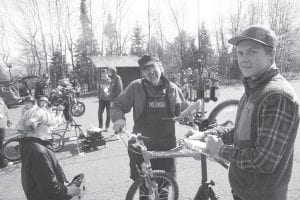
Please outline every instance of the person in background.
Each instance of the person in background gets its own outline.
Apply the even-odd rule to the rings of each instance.
[[[99,102],[98,114],[99,128],[103,128],[103,114],[105,108],[106,110],[106,118],[105,127],[106,131],[109,127],[110,123],[110,112],[112,97],[112,80],[108,75],[108,69],[106,68],[102,68],[104,69],[101,69],[100,79],[98,83],[98,92],[97,90]]]
[[[43,74],[42,79],[41,81],[36,84],[34,97],[38,100],[41,96],[48,96],[50,93],[50,76],[47,74]]]
[[[23,122],[22,126],[28,130],[24,137],[20,138],[21,168],[21,179],[24,192],[28,200],[63,200],[72,199],[75,195],[79,196],[81,192],[80,188],[74,185],[64,186],[67,181],[64,172],[56,157],[54,152],[53,152],[50,140],[51,138],[51,130],[57,123],[55,115],[47,110],[40,107],[36,109],[30,109],[24,114],[22,122]]]
[[[119,95],[123,89],[123,85],[121,77],[117,74],[117,71],[115,67],[111,67],[110,70],[112,84],[111,85],[111,91],[112,101],[114,101]]]
[[[25,112],[34,107],[38,107],[36,105],[36,101],[34,97],[30,96],[27,96],[24,100],[25,104],[23,108],[22,107],[21,116],[23,116]]]
[[[27,96],[24,101],[25,103],[25,104],[21,111],[21,116],[19,121],[16,126],[16,129],[19,130],[19,134],[26,134],[26,128],[21,125],[25,122],[22,121],[23,119],[24,114],[28,111],[32,109],[36,109],[38,106],[36,105],[36,101],[34,97],[30,96]]]
[[[185,70],[181,70],[180,75],[180,83],[182,87],[185,83],[185,81],[186,75]]]
[[[144,136],[151,138],[145,142],[147,149],[151,151],[153,150],[164,151],[169,150],[176,146],[175,125],[174,117],[180,114],[180,112],[183,107],[187,107],[187,103],[181,93],[181,91],[175,84],[171,82],[164,76],[162,65],[157,56],[152,54],[146,54],[141,57],[138,62],[143,78],[132,81],[121,93],[114,102],[111,110],[112,120],[114,122],[113,129],[118,132],[123,129],[126,124],[125,114],[129,112],[133,108],[134,125],[133,130],[134,133],[140,133]],[[152,168],[164,170],[174,175],[176,174],[175,162],[173,158],[169,158],[167,159],[157,159],[151,160]],[[130,168],[131,170],[130,177],[134,180],[139,177],[138,168],[140,168],[139,164],[131,151],[128,151],[130,159]]]
[[[40,108],[48,110],[49,106],[48,108],[48,98],[45,96],[41,96],[38,101],[38,105]]]
[[[77,98],[81,97],[80,96],[81,87],[79,82],[78,79],[75,78],[72,82],[71,80],[72,87],[75,93],[75,97]]]
[[[5,129],[6,127],[10,127],[12,123],[11,122],[9,118],[7,105],[5,103],[1,96],[0,98],[0,168],[5,168],[7,166],[8,162],[4,157],[3,155],[2,148],[5,136]]]
[[[224,128],[216,129],[214,135],[207,135],[207,152],[213,157],[226,159],[230,162],[229,173],[229,180],[235,200],[286,200],[288,188],[292,172],[294,147],[295,137],[296,139],[299,123],[299,100],[294,90],[289,83],[280,73],[275,63],[275,58],[277,38],[274,32],[268,28],[258,25],[249,27],[240,34],[230,39],[228,42],[236,47],[239,67],[244,77],[243,82],[245,88],[245,92],[240,101],[235,126]],[[197,134],[206,136],[206,132],[199,132]],[[214,136],[218,135],[222,137]]]

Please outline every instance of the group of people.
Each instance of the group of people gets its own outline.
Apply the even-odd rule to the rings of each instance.
[[[273,31],[262,26],[250,26],[239,35],[232,38],[227,42],[235,46],[240,69],[244,77],[243,81],[245,92],[240,101],[236,118],[235,126],[226,126],[203,132],[194,131],[188,131],[187,136],[192,136],[200,139],[207,138],[207,152],[212,157],[225,159],[230,163],[229,172],[229,180],[234,200],[286,200],[288,188],[292,172],[294,144],[299,124],[299,100],[294,90],[288,82],[280,73],[275,63],[277,37]],[[173,83],[168,81],[164,75],[162,64],[156,56],[144,55],[138,61],[143,77],[130,83],[127,87],[115,100],[111,110],[114,131],[120,131],[126,124],[125,114],[133,108],[134,132],[151,138],[144,143],[149,150],[169,150],[176,146],[175,124],[173,120],[162,120],[162,118],[180,119],[182,111],[187,105],[180,89]],[[151,160],[152,169],[162,169],[176,176],[176,168],[174,158]],[[131,178],[135,180],[138,176],[138,160],[129,150]]]
[[[38,200],[45,199],[49,200],[70,199],[76,195],[80,195],[80,188],[75,185],[69,185],[61,166],[59,164],[52,149],[51,133],[54,128],[63,122],[63,107],[58,106],[54,112],[49,106],[49,101],[47,97],[50,89],[49,83],[51,78],[46,74],[42,78],[41,82],[37,83],[34,97],[32,96],[27,96],[24,100],[24,105],[21,111],[19,122],[15,125],[20,135],[19,139],[20,147],[21,161],[22,165],[21,170],[21,180],[24,192],[27,198],[31,200],[35,199]],[[6,106],[1,97],[0,100],[0,112],[1,130],[1,150],[5,133],[5,128],[11,125],[8,116],[8,111]],[[1,151],[0,167],[6,167],[7,161],[5,160]]]
[[[243,81],[245,92],[240,101],[235,125],[218,128],[202,132],[190,130],[186,136],[200,139],[207,138],[207,152],[212,157],[225,159],[230,163],[229,172],[229,180],[234,200],[286,200],[288,187],[292,172],[294,144],[298,129],[299,121],[299,100],[293,89],[276,67],[275,58],[277,38],[273,31],[261,26],[250,26],[239,35],[232,38],[227,42],[235,46],[240,69],[244,77]],[[169,81],[164,74],[164,69],[157,55],[151,54],[145,54],[138,61],[142,77],[132,82],[122,91],[121,79],[116,75],[114,68],[102,69],[98,85],[99,111],[99,127],[103,127],[103,121],[102,114],[105,107],[107,111],[107,119],[104,127],[108,129],[111,115],[114,131],[119,132],[126,126],[125,114],[133,110],[134,132],[150,138],[144,143],[149,150],[170,150],[176,146],[175,121],[170,119],[180,119],[185,110],[189,108],[189,104],[186,100],[180,88],[174,83]],[[53,122],[52,117],[44,112],[38,117],[28,115],[24,125],[31,129],[31,135],[21,140],[22,183],[27,199],[31,200],[44,199],[68,199],[73,195],[80,193],[80,189],[75,186],[65,186],[66,178],[48,142],[51,127]],[[164,170],[176,176],[176,163],[173,158],[151,160],[152,168]],[[130,168],[130,177],[134,180],[138,178],[139,165],[129,148]],[[5,118],[7,112],[4,105],[0,102],[1,107],[0,118],[1,125],[10,123]],[[31,112],[27,110],[24,115]],[[110,70],[111,76],[107,75]]]

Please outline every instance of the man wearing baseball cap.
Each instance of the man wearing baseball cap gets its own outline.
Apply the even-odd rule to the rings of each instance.
[[[134,133],[139,133],[143,136],[149,137],[150,139],[144,142],[148,150],[155,150],[162,151],[169,150],[176,146],[175,127],[175,123],[172,118],[179,115],[180,109],[184,109],[187,105],[183,96],[179,88],[173,83],[168,80],[163,74],[163,67],[156,54],[145,54],[138,61],[141,73],[143,77],[132,82],[126,88],[115,100],[111,110],[111,116],[114,123],[113,128],[115,131],[119,131],[126,125],[125,114],[129,112],[133,108],[134,125],[133,130]],[[167,158],[169,159],[157,159],[151,160],[152,168],[164,170],[174,175],[175,175],[175,164],[174,159]],[[138,162],[134,159],[130,159],[130,164],[131,172],[130,177],[134,180],[138,178],[139,174],[137,170],[137,165],[140,167]],[[130,158],[132,158],[132,152],[129,151]]]
[[[207,149],[210,155],[214,157],[222,157],[230,162],[229,175],[229,180],[235,200],[283,200],[287,199],[287,191],[292,171],[294,143],[297,133],[299,122],[299,100],[294,90],[288,82],[280,73],[275,63],[275,57],[277,38],[273,31],[262,26],[250,26],[239,35],[229,39],[229,43],[236,46],[237,56],[239,67],[244,77],[243,82],[245,88],[245,92],[241,99],[236,119],[237,120],[234,128],[229,128],[217,134],[223,135],[221,139],[211,135],[207,139]]]

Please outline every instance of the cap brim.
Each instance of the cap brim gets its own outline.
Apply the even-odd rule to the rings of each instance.
[[[267,46],[273,48],[272,46],[266,43],[261,41],[254,38],[241,36],[237,36],[235,37],[234,37],[228,40],[228,43],[233,44],[231,45],[237,46],[240,41],[247,40],[251,40]]]
[[[150,60],[152,61],[149,61],[142,66],[141,65],[142,68],[146,66],[152,65],[158,62],[159,61]]]

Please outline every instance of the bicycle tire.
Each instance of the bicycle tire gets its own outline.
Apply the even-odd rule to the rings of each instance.
[[[3,146],[3,155],[7,160],[12,162],[19,161],[20,159],[20,149],[19,140],[17,138],[13,138],[6,141]]]
[[[173,200],[178,200],[179,196],[179,190],[178,185],[174,177],[170,174],[164,171],[160,170],[154,170],[153,173],[153,177],[156,181],[157,182],[161,183],[162,181],[166,181],[166,184],[170,185],[167,187],[168,193],[166,194],[170,195],[170,193],[172,197],[167,197],[167,200],[168,199]],[[140,194],[139,189],[141,186],[145,187],[147,186],[144,186],[145,181],[145,177],[141,176],[137,179],[136,179],[130,187],[128,191],[126,196],[126,200],[131,200],[140,199]],[[166,188],[163,188],[162,191],[164,190],[165,192]],[[166,199],[166,198],[159,198],[160,199]],[[153,199],[151,198],[146,198],[149,199]]]
[[[208,117],[209,123],[212,124],[217,123],[217,125],[225,123],[226,121],[230,121],[233,123],[235,123],[235,116],[236,118],[237,109],[239,104],[239,100],[231,99],[230,100],[226,100],[217,105],[210,113]],[[232,107],[232,110],[229,110],[230,107]],[[228,109],[228,111],[226,114],[226,109]],[[223,114],[226,116],[221,116],[221,114]],[[223,117],[223,119],[220,118]],[[228,112],[230,111],[231,113]],[[231,118],[233,119],[228,119]]]
[[[79,102],[73,103],[70,105],[70,109],[71,115],[75,117],[79,117],[83,115],[85,112],[85,104],[83,102],[77,101]]]
[[[59,152],[64,146],[65,143],[64,140],[63,136],[57,133],[52,133],[51,135],[52,139],[52,143],[51,143],[53,151],[55,152]]]

